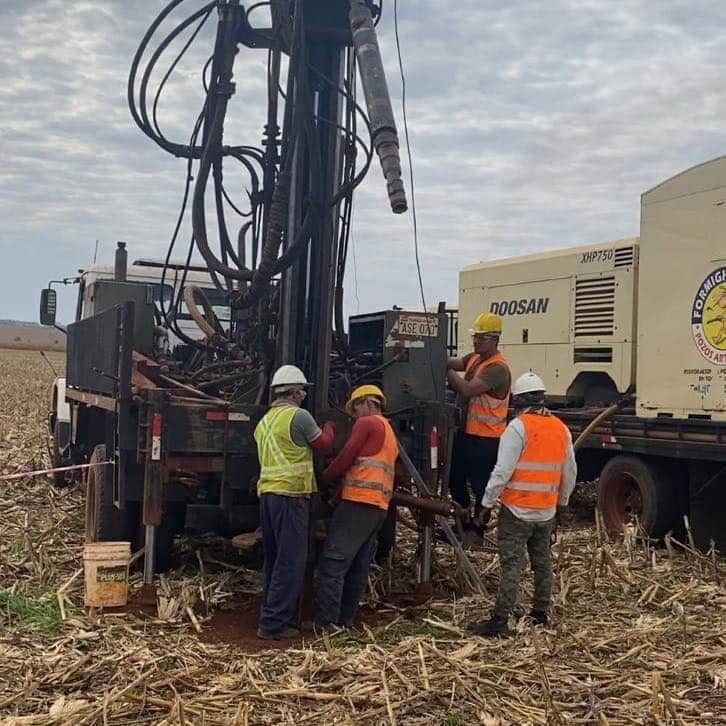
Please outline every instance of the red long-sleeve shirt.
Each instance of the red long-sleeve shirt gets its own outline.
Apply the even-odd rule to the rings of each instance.
[[[343,448],[340,452],[324,471],[322,475],[323,481],[332,482],[343,476],[351,467],[359,456],[373,456],[381,450],[385,439],[385,426],[381,420],[373,416],[365,416],[355,420],[351,433]]]
[[[308,443],[311,448],[319,453],[328,454],[332,449],[336,431],[334,425],[330,422],[326,422],[322,428],[322,433],[312,441]]]

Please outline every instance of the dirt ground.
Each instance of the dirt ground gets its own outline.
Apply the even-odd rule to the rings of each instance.
[[[595,525],[588,510],[561,534],[553,550],[557,575],[551,626],[534,628],[526,618],[518,621],[512,638],[490,641],[466,635],[468,625],[487,616],[498,582],[492,535],[473,559],[486,584],[487,594],[472,594],[449,547],[437,545],[434,560],[434,598],[417,606],[407,599],[416,582],[415,541],[406,533],[397,546],[393,568],[374,568],[357,628],[280,643],[260,642],[254,635],[259,599],[259,573],[224,540],[178,540],[174,570],[160,578],[157,606],[91,613],[82,608],[82,486],[56,490],[46,476],[0,483],[0,724],[355,724],[526,725],[533,724],[690,725],[726,724],[726,570],[721,559],[689,551],[674,543],[663,549],[636,537],[612,539]],[[47,465],[46,406],[54,369],[62,370],[63,355],[21,351],[0,351],[0,475]],[[578,496],[584,504],[592,500],[586,487]],[[532,586],[527,578],[523,598],[526,604]],[[140,576],[134,575],[130,587],[137,590]]]

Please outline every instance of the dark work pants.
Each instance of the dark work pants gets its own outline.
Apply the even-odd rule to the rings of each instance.
[[[370,565],[376,549],[378,533],[386,517],[386,511],[375,506],[343,500],[336,508],[333,514],[323,552],[318,565],[316,623],[321,625],[336,624],[351,626],[355,618],[361,597],[365,589]]]
[[[474,496],[476,513],[480,508],[480,504],[490,475],[496,463],[499,442],[499,438],[473,436],[459,429],[455,436],[452,452],[452,461],[449,482],[449,488],[452,498],[463,508],[468,510],[470,505],[470,498],[467,483],[470,483]]]
[[[310,507],[310,499],[306,497],[294,497],[267,493],[260,496],[260,517],[264,550],[263,597],[259,625],[259,629],[266,634],[276,634],[287,628],[295,614],[305,574],[308,546]]]
[[[519,519],[503,504],[500,509],[498,521],[498,551],[500,562],[500,582],[493,617],[497,619],[506,619],[515,607],[518,599],[520,580],[525,564],[525,552],[528,552],[534,578],[533,611],[546,613],[549,609],[552,585],[552,570],[550,548],[550,539],[554,518],[541,522],[532,522]]]

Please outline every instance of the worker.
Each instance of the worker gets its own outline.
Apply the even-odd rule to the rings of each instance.
[[[380,388],[374,385],[363,385],[354,390],[346,406],[347,410],[355,419],[349,438],[340,452],[322,473],[323,481],[334,482],[342,477],[342,484],[339,490],[340,501],[334,509],[325,544],[319,563],[317,582],[317,608],[314,625],[322,628],[339,625],[349,627],[353,624],[367,581],[370,564],[376,549],[378,533],[386,518],[394,486],[395,465],[398,457],[398,445],[393,429],[382,413],[386,400]]]
[[[300,631],[290,625],[296,609],[304,578],[307,558],[311,496],[316,490],[312,451],[331,452],[336,430],[332,423],[326,423],[321,430],[310,413],[300,407],[306,396],[307,381],[301,369],[291,365],[283,365],[275,373],[271,382],[272,405],[254,430],[260,465],[260,474],[257,488],[264,553],[263,598],[257,635],[264,639],[277,639],[297,636]]]
[[[498,315],[491,313],[482,313],[476,319],[470,332],[473,340],[473,352],[461,358],[449,358],[447,380],[465,406],[466,411],[464,429],[456,432],[453,445],[449,488],[452,498],[463,508],[468,511],[470,506],[470,500],[467,482],[471,483],[475,504],[475,516],[479,514],[480,503],[486,483],[496,462],[499,439],[506,427],[511,378],[507,361],[498,350],[499,339],[502,331],[502,321]]]
[[[496,500],[501,500],[497,529],[500,567],[500,582],[495,606],[490,621],[476,624],[472,629],[475,634],[487,636],[508,635],[508,619],[518,599],[520,578],[525,564],[525,548],[528,552],[534,577],[534,591],[531,617],[538,624],[547,625],[552,585],[552,569],[550,551],[551,537],[558,518],[564,513],[576,481],[576,463],[570,431],[545,405],[545,386],[539,375],[529,372],[519,377],[512,387],[512,405],[515,415],[501,437],[496,465],[489,479],[481,504],[479,524],[486,527]]]

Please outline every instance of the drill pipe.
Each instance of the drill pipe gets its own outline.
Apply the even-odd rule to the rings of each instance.
[[[416,509],[446,517],[452,514],[452,504],[446,501],[434,498],[420,497],[394,491],[392,498],[391,503],[404,506],[410,509]]]
[[[349,19],[369,116],[372,143],[378,155],[387,184],[388,194],[392,210],[396,215],[407,211],[407,203],[401,175],[401,166],[398,137],[379,46],[371,12],[365,0],[350,0],[350,8]]]

